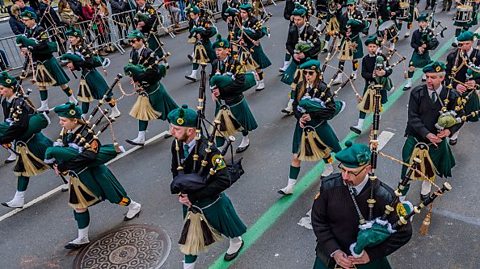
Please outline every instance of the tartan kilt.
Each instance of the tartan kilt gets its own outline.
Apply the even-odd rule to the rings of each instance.
[[[250,108],[247,101],[245,97],[243,97],[241,101],[235,104],[231,105],[228,106],[233,115],[238,122],[240,123],[244,130],[249,131],[255,130],[258,126],[258,125],[254,116],[250,109]],[[217,115],[219,111],[221,106],[219,102],[216,102],[215,113],[215,115]]]
[[[469,99],[465,105],[465,113],[468,114],[475,111],[480,110],[480,101],[478,96],[475,91],[472,94],[471,92]],[[477,115],[473,117],[469,117],[468,120],[470,122],[476,122],[479,120],[479,116]],[[468,94],[469,93],[465,93],[464,96]]]
[[[127,197],[126,191],[110,170],[104,165],[93,167],[88,168],[84,171],[78,174],[80,181],[97,197],[103,200],[107,200],[115,204],[119,204],[123,198]]]
[[[432,61],[428,52],[424,52],[423,54],[418,54],[415,50],[412,54],[410,61],[410,66],[414,66],[416,68],[422,68],[431,63]]]
[[[94,99],[98,100],[102,99],[105,93],[109,88],[109,86],[102,75],[95,69],[93,69],[86,74],[85,79],[86,82],[89,88]],[[110,96],[112,95],[111,93]]]
[[[157,39],[160,38],[154,35],[156,34],[152,34],[148,39],[147,42],[147,46],[153,51],[154,51],[156,56],[160,58],[161,58],[164,56],[163,49],[159,47],[161,46]]]
[[[149,101],[155,111],[162,113],[159,118],[162,120],[166,120],[169,112],[179,107],[178,106],[171,96],[170,96],[161,82],[159,80],[158,84],[152,86],[147,89]]]
[[[335,153],[340,152],[341,148],[339,141],[334,131],[330,125],[325,121],[324,122],[314,127],[317,134],[322,141],[327,146]],[[298,154],[301,142],[303,130],[300,126],[298,120],[294,132],[292,143],[292,154]]]
[[[38,61],[37,64],[37,68],[38,70],[38,65],[43,65],[54,79],[55,79],[56,83],[52,86],[58,86],[66,84],[71,80],[69,78],[63,69],[60,65],[58,61],[55,57],[53,57],[49,59],[42,62]]]
[[[282,76],[281,81],[286,84],[289,85],[290,85],[293,83],[296,70],[297,70],[298,66],[295,62],[295,61],[292,60],[288,68],[287,68]]]
[[[252,57],[259,66],[260,69],[264,69],[270,66],[271,64],[271,62],[268,57],[264,52],[262,47],[261,44],[257,46],[253,46],[253,48]]]

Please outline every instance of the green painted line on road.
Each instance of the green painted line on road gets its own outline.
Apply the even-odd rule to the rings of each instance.
[[[324,168],[324,163],[321,161],[308,171],[297,183],[295,187],[295,191],[292,195],[282,197],[273,204],[247,231],[242,237],[245,243],[243,248],[236,259],[237,259],[246,252],[249,248],[253,246],[262,235],[275,224],[278,219],[288,210],[307,189],[311,188],[314,183],[316,183]],[[405,92],[402,90],[406,82],[405,80],[389,97],[389,101],[384,105],[382,114],[388,111],[400,98]],[[235,260],[231,262],[224,261],[222,254],[214,263],[209,266],[209,269],[226,269],[230,267]],[[450,48],[454,38],[450,38],[432,57],[432,60],[437,60],[446,53],[449,48]],[[355,141],[358,135],[350,131],[344,139],[339,143],[343,146],[346,141]],[[365,119],[364,126],[364,130],[370,128],[373,120],[372,114]],[[421,78],[422,74],[421,70],[417,69],[414,74],[412,81],[414,82]]]

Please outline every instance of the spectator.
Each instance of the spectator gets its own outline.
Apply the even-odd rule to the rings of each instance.
[[[99,51],[99,55],[104,56],[109,52],[113,52],[114,49],[111,43],[110,34],[108,23],[105,18],[109,15],[108,9],[105,3],[100,0],[92,0],[92,2],[85,1],[82,8],[82,12],[85,18],[92,21],[91,29],[94,31],[95,36],[98,41],[99,45],[105,45],[103,49]]]
[[[15,35],[19,35],[24,33],[25,31],[25,26],[22,22],[20,18],[21,8],[16,4],[12,6],[11,5],[10,12],[9,24],[10,26],[12,31]]]
[[[29,0],[29,4],[31,8],[32,8],[36,11],[38,11],[40,7],[40,5],[39,0]]]
[[[130,5],[128,1],[129,0],[110,0],[110,2],[112,13],[112,17],[116,25],[118,30],[119,36],[122,40],[120,42],[121,46],[126,46],[127,44],[123,39],[127,37],[129,25],[129,21],[128,19],[129,17],[127,12],[130,11]]]
[[[61,20],[61,21],[70,26],[72,26],[77,22],[79,18],[74,12],[67,0],[60,0],[59,4],[58,5],[58,10]]]
[[[53,8],[51,4],[50,0],[42,0],[41,4],[40,2],[38,13],[39,23],[44,29],[49,29],[49,36],[53,37],[53,41],[57,42],[59,49],[59,54],[62,54],[66,52],[66,38],[62,31],[58,27],[62,26],[64,25]]]
[[[2,71],[10,69],[9,63],[8,62],[7,57],[5,53],[1,48],[0,51],[0,71]]]
[[[165,6],[169,13],[171,21],[171,24],[176,28],[180,27],[179,26],[178,24],[180,19],[180,8],[178,7],[177,2],[176,0],[164,0]]]
[[[22,13],[24,11],[28,10],[34,12],[35,12],[34,8],[33,8],[30,6],[26,6],[25,2],[23,1],[25,0],[14,0],[14,4],[18,6],[20,9],[20,13]]]

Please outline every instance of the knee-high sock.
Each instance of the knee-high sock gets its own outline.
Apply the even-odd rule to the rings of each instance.
[[[40,90],[40,97],[42,101],[44,101],[48,99],[48,92],[45,88],[45,90]]]
[[[360,111],[359,114],[359,119],[365,119],[366,115],[366,113],[362,111]]]
[[[82,102],[81,106],[82,112],[82,114],[87,114],[89,109],[89,103],[87,102]]]
[[[74,217],[77,222],[78,229],[83,229],[89,226],[90,221],[90,217],[88,209],[85,212],[79,213],[75,211],[74,212]]]
[[[409,79],[413,77],[414,73],[414,71],[408,71],[407,74]]]
[[[328,157],[323,158],[323,160],[325,164],[329,164],[333,163],[333,158],[330,154]]]
[[[199,64],[194,63],[193,65],[192,63],[192,70],[197,70],[199,68]]]
[[[27,188],[29,183],[29,177],[19,176],[17,179],[17,191],[22,191],[20,192],[26,191]]]
[[[196,261],[197,257],[196,255],[185,255],[184,257],[185,263],[194,263]]]
[[[345,61],[339,61],[338,66],[338,67],[342,72],[344,69]]]
[[[242,130],[242,134],[243,136],[247,136],[249,133],[250,132],[246,130]]]
[[[291,165],[290,167],[289,174],[289,179],[296,180],[298,177],[300,170],[301,166],[297,167]]]
[[[290,61],[292,56],[288,53],[286,53],[284,59],[285,62]]]
[[[263,80],[264,79],[264,75],[263,71],[259,71],[261,72],[257,72],[259,79],[259,80]]]
[[[139,132],[140,131],[146,131],[148,126],[148,121],[139,120],[138,123]]]

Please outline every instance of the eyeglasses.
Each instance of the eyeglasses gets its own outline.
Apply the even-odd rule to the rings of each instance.
[[[131,43],[131,44],[136,42],[136,39],[131,39],[130,38],[129,43]]]
[[[308,75],[313,76],[316,72],[315,71],[305,70],[303,71],[305,75]]]
[[[361,172],[362,174],[363,170],[369,165],[365,165],[357,172],[350,171],[346,170],[344,166],[340,163],[338,166],[339,170],[343,173],[350,174],[348,175],[358,176]]]

